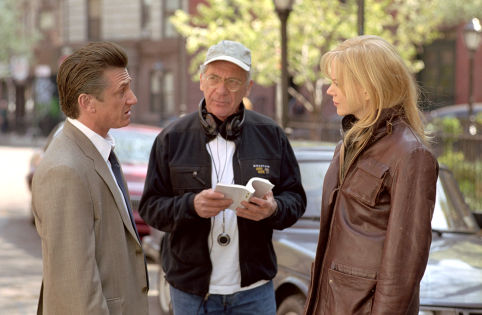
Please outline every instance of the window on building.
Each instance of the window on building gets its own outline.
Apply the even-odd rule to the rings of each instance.
[[[97,41],[101,39],[101,0],[88,0],[88,39],[92,41]]]
[[[150,111],[156,113],[160,113],[162,110],[162,96],[161,92],[162,76],[162,72],[163,71],[159,70],[158,71],[154,71],[151,73],[150,80]]]
[[[163,4],[162,11],[163,11],[162,18],[162,26],[161,24],[162,31],[162,35],[164,38],[177,37],[179,36],[174,27],[170,22],[169,19],[175,12],[176,10],[181,8],[181,1],[177,0],[167,0],[163,2],[162,6]]]
[[[141,13],[141,28],[144,33],[148,33],[150,29],[151,25],[151,13],[150,13],[152,9],[152,0],[142,0]]]
[[[161,121],[169,119],[176,115],[176,111],[174,99],[174,78],[173,73],[164,69],[156,69],[151,72],[150,85],[150,111],[154,113],[159,113]]]
[[[431,44],[424,47],[422,58],[424,62],[424,69],[416,76],[422,88],[421,106],[425,110],[429,110],[444,106],[453,104],[455,99],[455,40],[451,39],[443,39],[435,41]]]
[[[168,119],[175,115],[174,91],[174,77],[172,73],[170,72],[165,72],[163,78],[163,83],[164,101],[163,112],[162,118]]]

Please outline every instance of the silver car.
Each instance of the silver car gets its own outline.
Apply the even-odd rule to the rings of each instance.
[[[432,223],[433,237],[427,269],[421,283],[420,299],[421,305],[419,315],[471,315],[482,314],[482,234],[460,192],[457,183],[448,169],[441,165],[437,187],[437,198]],[[281,231],[274,231],[273,242],[278,262],[278,272],[274,280],[279,315],[296,315],[303,314],[303,309],[310,281],[310,272],[311,264],[314,260],[318,237],[322,187],[323,179],[333,155],[333,147],[298,147],[294,146],[295,152],[300,166],[303,185],[307,195],[307,208],[303,217],[294,226]],[[143,245],[146,253],[158,262],[161,252],[159,246],[163,233],[152,228],[151,235],[144,238]],[[160,267],[159,286],[159,303],[164,314],[170,314],[170,300],[168,287]]]

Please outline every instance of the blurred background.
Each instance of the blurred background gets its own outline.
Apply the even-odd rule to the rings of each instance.
[[[252,50],[254,87],[247,101],[252,109],[269,116],[278,121],[293,140],[340,141],[339,118],[326,91],[328,85],[319,68],[320,56],[344,39],[361,34],[374,34],[382,36],[396,46],[411,69],[421,88],[421,105],[427,122],[427,129],[434,137],[433,148],[441,162],[452,170],[466,201],[475,215],[482,216],[482,134],[482,58],[481,37],[482,1],[423,0],[114,0],[0,0],[0,141],[0,162],[2,173],[0,180],[0,314],[14,314],[15,303],[9,297],[18,295],[36,300],[36,290],[22,288],[17,291],[6,291],[3,281],[13,274],[4,265],[10,246],[23,248],[22,259],[33,259],[34,279],[41,281],[38,243],[34,227],[30,225],[30,198],[26,176],[38,160],[47,137],[54,127],[65,118],[59,108],[55,77],[61,61],[76,49],[92,41],[106,40],[118,43],[126,50],[129,57],[129,72],[133,78],[133,89],[139,100],[133,110],[132,121],[137,124],[162,127],[185,113],[196,111],[200,98],[198,69],[209,46],[223,39],[239,40]],[[24,245],[19,245],[10,232],[15,224],[26,224],[21,235],[28,235]],[[11,307],[7,313],[1,306],[8,302]],[[17,283],[17,277],[7,283]]]
[[[254,88],[250,96],[252,108],[275,119],[284,126],[292,138],[329,141],[339,141],[339,119],[326,92],[326,80],[320,72],[319,62],[322,55],[342,40],[360,34],[376,34],[385,38],[396,46],[412,70],[422,89],[421,106],[427,113],[446,106],[458,106],[442,113],[435,112],[427,116],[430,121],[437,118],[430,130],[437,135],[436,149],[448,164],[462,166],[480,179],[480,163],[475,165],[480,154],[480,111],[482,100],[482,51],[479,47],[482,7],[481,1],[419,0],[258,0],[232,0],[226,1],[204,0],[0,0],[0,132],[39,137],[46,136],[57,123],[64,118],[59,108],[55,79],[59,63],[75,49],[91,41],[105,40],[117,42],[126,49],[129,57],[129,72],[134,77],[133,87],[139,101],[133,112],[133,122],[145,124],[163,126],[182,114],[196,110],[201,94],[198,81],[198,68],[208,47],[222,39],[234,39],[242,42],[252,50]],[[467,182],[462,189],[470,195],[468,202],[480,210],[480,185],[471,188]],[[453,142],[459,142],[451,153],[445,152]]]

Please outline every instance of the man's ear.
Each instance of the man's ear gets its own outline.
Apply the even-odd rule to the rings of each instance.
[[[250,80],[249,85],[246,91],[245,96],[246,97],[248,97],[251,91],[252,85],[253,87],[253,80]]]
[[[93,100],[93,96],[83,93],[78,96],[78,100],[79,108],[81,112],[94,113],[96,112],[96,108],[94,103]]]
[[[203,91],[204,93],[204,88],[202,78],[202,72],[200,75],[200,91]]]

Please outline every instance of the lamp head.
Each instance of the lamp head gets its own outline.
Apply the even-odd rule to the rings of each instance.
[[[480,22],[478,18],[473,18],[465,25],[464,30],[464,39],[467,49],[474,52],[476,51],[479,45],[481,40],[481,36],[482,28]]]
[[[276,10],[281,11],[291,11],[293,4],[294,0],[273,0],[275,5]]]

